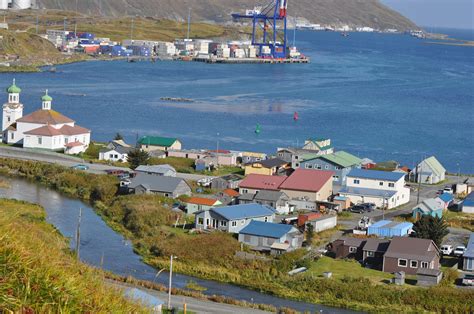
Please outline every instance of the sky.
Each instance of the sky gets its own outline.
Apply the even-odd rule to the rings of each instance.
[[[474,0],[381,0],[382,3],[396,10],[413,21],[419,26],[440,27],[470,29],[474,30]]]

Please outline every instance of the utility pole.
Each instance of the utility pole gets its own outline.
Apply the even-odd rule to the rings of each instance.
[[[419,174],[420,168],[419,170],[421,163],[422,163],[424,159],[417,165],[417,174],[416,179],[418,180],[418,184],[417,199],[417,203],[415,204],[419,204],[420,195],[421,185],[422,178],[420,172]]]
[[[64,32],[66,32],[66,27],[67,29],[66,25],[67,23],[67,19],[65,16],[64,18],[64,23],[63,21],[64,27]]]
[[[190,39],[190,31],[191,15],[191,10],[192,12],[191,6],[188,10],[188,22],[187,35],[187,39]]]
[[[171,310],[171,298],[172,282],[172,278],[173,264],[173,260],[174,256],[172,254],[170,257],[170,266],[169,279],[169,283],[168,300],[168,310]]]
[[[131,36],[130,36],[132,44],[133,44],[133,37],[134,23],[134,19],[132,16],[131,25]]]
[[[76,254],[77,260],[80,260],[80,233],[82,214],[82,208],[80,208],[79,212],[78,223],[76,233]]]

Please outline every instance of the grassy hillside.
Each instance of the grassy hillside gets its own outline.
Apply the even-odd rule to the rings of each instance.
[[[77,261],[69,252],[68,245],[63,237],[50,225],[45,222],[45,212],[41,207],[21,202],[0,199],[0,312],[35,313],[132,313],[146,312],[143,308],[124,299],[118,292],[103,284],[101,275],[95,270]]]
[[[162,0],[125,0],[121,1],[111,0],[89,0],[76,2],[75,0],[38,0],[40,7],[50,9],[64,9],[73,11],[77,10],[83,13],[94,15],[117,16],[135,15],[164,18],[185,21],[188,14],[188,9],[192,8],[193,20],[223,22],[231,20],[230,13],[252,8],[255,6],[270,3],[271,0]],[[393,11],[376,0],[366,0],[362,1],[350,0],[289,0],[289,16],[305,18],[314,23],[331,24],[343,23],[376,27],[405,29],[416,28],[415,24],[397,12]]]

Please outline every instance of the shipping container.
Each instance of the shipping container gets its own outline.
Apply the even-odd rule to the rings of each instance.
[[[312,213],[300,214],[298,217],[298,227],[302,227],[306,225],[306,223],[310,221],[321,217],[322,216],[320,212],[310,212]]]

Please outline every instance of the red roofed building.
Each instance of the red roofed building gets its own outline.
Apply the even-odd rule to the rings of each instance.
[[[276,191],[280,191],[280,185],[288,178],[285,176],[276,176],[256,174],[249,174],[239,185],[239,190],[240,194],[248,194],[246,193],[254,194],[261,190]]]
[[[334,172],[330,171],[326,171],[309,169],[296,169],[279,187],[280,191],[284,192],[292,199],[304,199],[310,201],[326,201],[333,194],[333,178]]]
[[[89,147],[91,130],[75,125],[75,121],[51,109],[52,98],[46,93],[42,98],[42,108],[27,115],[23,116],[23,106],[19,101],[19,96],[22,90],[14,84],[6,90],[9,95],[7,103],[3,105],[3,142],[10,144],[21,145],[26,148],[36,148],[57,151],[63,151],[67,154],[77,154],[84,151]]]

